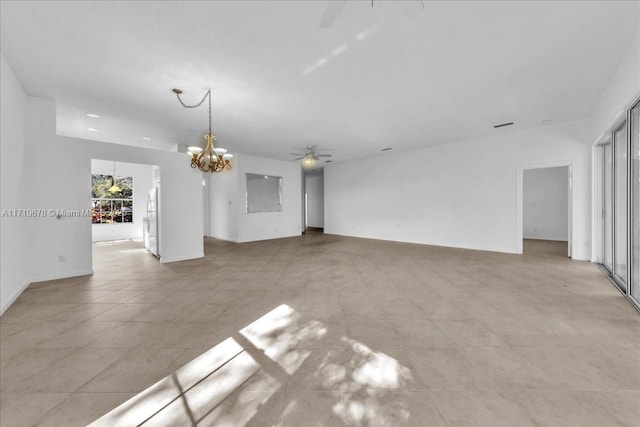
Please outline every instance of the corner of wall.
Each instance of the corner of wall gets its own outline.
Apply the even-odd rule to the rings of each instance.
[[[0,178],[0,209],[24,209],[32,207],[30,177],[29,172],[24,168],[25,148],[25,108],[28,96],[17,76],[2,52],[0,52],[1,103],[0,110],[0,158],[2,174]],[[27,261],[31,241],[32,229],[27,222],[29,218],[21,217],[1,216],[0,225],[2,234],[0,256],[0,313],[2,313],[15,301],[31,282],[29,275],[32,268]]]
[[[7,297],[3,298],[0,302],[0,316],[2,316],[5,312],[20,296],[27,288],[31,284],[31,280],[23,283],[15,288],[13,293]]]

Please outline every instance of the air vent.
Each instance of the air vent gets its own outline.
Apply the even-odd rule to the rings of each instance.
[[[381,151],[388,151],[393,149],[390,147],[386,148],[381,149]]]
[[[504,123],[492,126],[495,128],[499,128],[509,126],[515,124],[512,122],[506,122],[508,123]]]

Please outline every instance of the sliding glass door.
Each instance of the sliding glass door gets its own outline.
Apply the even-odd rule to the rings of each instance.
[[[603,172],[602,179],[602,188],[603,200],[601,204],[602,210],[603,232],[603,258],[602,262],[605,268],[611,272],[613,263],[613,235],[612,231],[613,225],[612,215],[613,201],[612,195],[613,191],[613,182],[612,178],[613,172],[612,144],[610,142],[601,146],[603,162],[602,167]]]
[[[627,246],[628,242],[627,237],[628,230],[627,225],[628,212],[627,205],[627,162],[628,141],[627,136],[627,125],[625,121],[614,133],[613,147],[614,163],[614,254],[613,276],[620,288],[625,292],[627,283],[627,265],[628,259]]]
[[[631,243],[630,248],[631,252],[630,263],[631,261],[630,288],[630,296],[640,307],[640,101],[631,109],[630,116],[630,173],[631,178],[629,183],[631,187],[630,198],[631,210],[630,208],[631,218],[630,224],[631,228]]]
[[[640,308],[640,128],[640,99],[628,110],[625,118],[604,137],[596,148],[597,198],[597,259],[605,272],[625,295]]]

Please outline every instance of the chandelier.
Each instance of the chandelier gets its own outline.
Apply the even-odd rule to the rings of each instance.
[[[200,102],[194,105],[186,105],[180,97],[182,90],[178,89],[172,89],[182,106],[186,108],[194,108],[199,107],[208,97],[209,117],[209,124],[208,133],[203,136],[207,142],[204,150],[198,146],[194,146],[188,147],[188,153],[191,159],[191,167],[199,169],[204,172],[218,172],[231,169],[231,161],[233,154],[227,153],[227,149],[215,147],[214,142],[216,138],[211,129],[211,91],[209,88]]]

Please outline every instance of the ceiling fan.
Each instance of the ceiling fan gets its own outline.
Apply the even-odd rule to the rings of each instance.
[[[328,0],[323,14],[319,23],[320,27],[325,28],[330,28],[342,12],[348,0]],[[424,10],[425,7],[424,4],[424,0],[417,0]],[[374,7],[374,0],[371,0],[371,7]]]
[[[317,147],[314,145],[307,145],[304,153],[288,153],[292,156],[298,156],[294,159],[295,161],[304,159],[304,163],[313,163],[320,160],[320,158],[331,158],[333,154],[322,154],[317,152]]]

